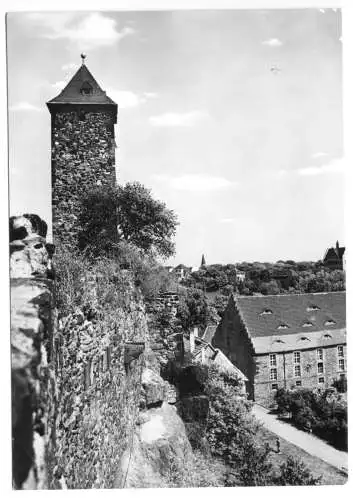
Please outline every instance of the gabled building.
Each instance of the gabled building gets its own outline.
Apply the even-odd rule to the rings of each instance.
[[[337,269],[342,271],[345,267],[345,261],[344,257],[345,251],[345,247],[340,247],[338,240],[335,247],[328,248],[325,253],[323,260],[323,265],[333,270]]]
[[[235,375],[239,380],[241,392],[244,394],[246,393],[246,384],[248,381],[247,377],[234,365],[220,349],[213,347],[211,343],[217,328],[217,325],[208,325],[201,336],[199,336],[199,328],[196,327],[191,330],[189,336],[183,335],[183,362],[187,364],[190,363],[198,363],[208,365],[215,365],[222,371]]]
[[[212,346],[221,350],[227,357],[247,378],[247,391],[250,397],[261,404],[267,405],[271,403],[275,391],[280,388],[292,389],[298,387],[313,388],[330,386],[334,380],[346,376],[346,325],[345,292],[329,292],[331,293],[278,295],[270,296],[231,296],[228,305],[221,321],[217,328],[212,340]]]

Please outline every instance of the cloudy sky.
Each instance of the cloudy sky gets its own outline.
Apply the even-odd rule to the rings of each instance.
[[[343,210],[342,80],[340,11],[335,9],[126,12],[98,12],[49,14],[33,13],[8,14],[7,20],[11,214],[34,212],[50,221],[50,115],[44,103],[58,94],[77,69],[82,51],[87,53],[86,64],[102,87],[119,105],[117,165],[118,181],[140,180],[179,214],[176,257],[171,262],[198,265],[204,252],[207,263],[247,261],[305,260],[321,258],[325,249],[338,239],[344,243]]]

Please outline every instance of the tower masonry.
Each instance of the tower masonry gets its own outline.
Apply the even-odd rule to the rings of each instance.
[[[97,186],[115,186],[116,182],[115,163],[115,147],[114,126],[117,121],[118,106],[101,88],[85,65],[85,55],[81,54],[82,65],[60,94],[47,103],[51,116],[51,156],[52,191],[53,241],[55,245],[62,243],[75,247],[78,243],[78,237],[81,229],[80,224],[81,203],[86,194]],[[117,227],[112,227],[113,234]]]

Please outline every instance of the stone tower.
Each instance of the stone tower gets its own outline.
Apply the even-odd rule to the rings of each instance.
[[[78,236],[80,232],[80,214],[81,202],[86,193],[97,186],[115,186],[116,182],[115,165],[115,149],[114,126],[117,121],[118,108],[116,103],[106,95],[85,65],[85,55],[81,54],[82,65],[60,94],[47,103],[51,116],[52,168],[52,202],[53,224],[53,241],[56,246],[60,242],[74,246],[78,245]],[[112,224],[111,231],[116,232],[116,224]]]

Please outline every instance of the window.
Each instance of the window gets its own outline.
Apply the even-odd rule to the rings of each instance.
[[[324,384],[324,377],[319,377],[318,382],[320,384]]]
[[[306,310],[309,311],[316,311],[321,309],[319,307],[315,305],[310,305],[312,306],[308,306]]]
[[[321,361],[323,360],[323,349],[319,348],[321,349],[317,349],[317,359]]]
[[[309,341],[311,340],[307,337],[303,336],[299,339],[302,341]]]
[[[272,310],[268,309],[264,309],[260,314],[261,315],[268,315],[272,314]]]
[[[340,345],[338,347],[338,356],[342,358],[344,357],[344,354],[343,347],[344,346]]]
[[[277,369],[275,368],[271,368],[270,373],[270,379],[273,380],[277,380]]]
[[[339,359],[338,368],[339,366],[339,371],[344,371],[345,369],[345,364],[344,359]]]
[[[300,362],[300,352],[294,352],[294,363],[295,363],[299,364]]]
[[[304,325],[301,326],[306,327],[312,327],[313,325],[313,323],[312,323],[308,321],[302,324]]]
[[[296,377],[300,377],[301,375],[301,370],[300,365],[295,365],[294,368],[294,376]]]
[[[328,334],[324,334],[324,338],[329,339],[327,338],[332,338],[332,335]]]
[[[89,82],[84,82],[80,90],[81,94],[85,95],[89,95],[93,93],[93,88],[90,84]]]
[[[296,385],[297,386],[301,386],[302,384],[301,380],[296,380],[295,386]]]
[[[332,320],[329,320],[325,321],[324,325],[327,326],[333,326],[335,323],[336,322]]]
[[[324,373],[324,369],[323,364],[324,363],[320,362],[318,364],[318,373],[320,374]]]
[[[270,354],[270,366],[276,366],[276,354]]]
[[[277,329],[287,329],[290,327],[286,324],[282,323],[283,324],[278,325]]]
[[[271,385],[271,389],[275,391],[279,390],[278,389],[278,385],[279,384],[275,383]]]

